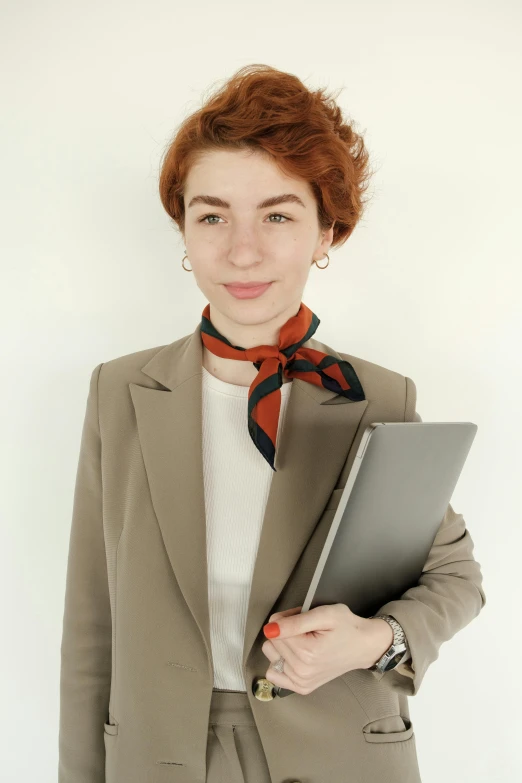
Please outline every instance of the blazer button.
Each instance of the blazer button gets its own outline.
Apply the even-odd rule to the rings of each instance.
[[[266,678],[259,677],[255,679],[252,688],[253,693],[255,697],[259,700],[264,701],[269,701],[275,698],[274,684]]]

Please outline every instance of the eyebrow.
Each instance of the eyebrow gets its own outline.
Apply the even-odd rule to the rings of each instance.
[[[300,205],[305,208],[307,208],[299,196],[291,193],[270,197],[264,200],[257,205],[257,209],[263,209],[275,206],[284,203],[292,203]],[[218,197],[207,195],[199,195],[193,197],[190,201],[187,208],[191,207],[198,204],[206,204],[210,206],[230,209],[230,204],[224,200]]]

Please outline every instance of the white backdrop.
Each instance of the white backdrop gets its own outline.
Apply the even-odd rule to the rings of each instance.
[[[1,747],[3,780],[50,783],[57,778],[60,643],[68,541],[80,438],[91,370],[103,360],[172,341],[195,330],[206,302],[191,276],[182,270],[183,244],[160,204],[157,187],[160,156],[177,123],[200,106],[205,90],[246,63],[265,63],[296,74],[310,87],[345,88],[337,100],[364,135],[376,173],[369,190],[373,200],[351,238],[333,254],[327,272],[312,268],[303,300],[321,319],[316,339],[411,377],[417,385],[418,410],[424,421],[466,420],[478,423],[478,432],[451,503],[466,519],[483,572],[487,604],[478,618],[442,647],[417,696],[410,698],[423,783],[511,782],[522,777],[519,748],[522,690],[519,663],[522,640],[520,612],[522,319],[521,224],[522,113],[520,106],[522,7],[519,2],[443,0],[436,2],[235,2],[200,0],[196,3],[50,0],[2,2],[0,62],[2,77],[1,167],[2,189],[2,394],[1,583],[3,597]]]

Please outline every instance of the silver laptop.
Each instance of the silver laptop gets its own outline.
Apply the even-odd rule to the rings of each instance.
[[[342,494],[301,611],[306,611],[320,605],[344,603],[356,614],[369,618],[388,601],[398,599],[409,588],[418,582],[478,428],[476,424],[468,422],[381,422],[370,424],[366,429]],[[288,695],[293,691],[279,688],[278,695]]]

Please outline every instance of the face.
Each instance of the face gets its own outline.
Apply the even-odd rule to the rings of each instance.
[[[321,232],[318,221],[316,200],[308,183],[283,174],[272,160],[263,154],[252,150],[238,151],[221,150],[205,153],[191,168],[184,189],[185,225],[183,235],[186,251],[197,285],[210,304],[211,323],[234,344],[247,348],[262,344],[276,344],[281,326],[298,311],[313,260],[323,260],[333,240],[333,225],[327,232]],[[255,282],[271,283],[262,294],[254,298],[244,299],[236,298],[226,287],[226,283]]]

